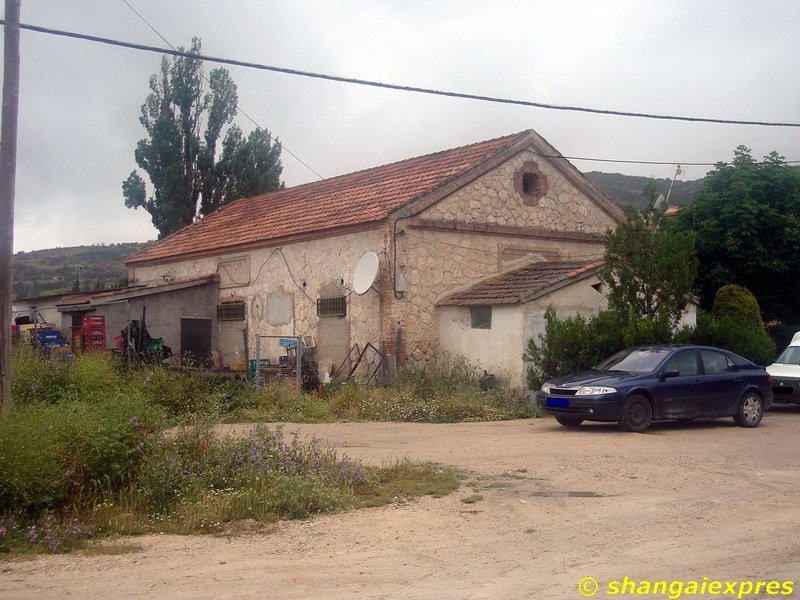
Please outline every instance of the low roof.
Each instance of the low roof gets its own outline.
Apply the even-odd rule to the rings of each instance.
[[[83,308],[115,303],[151,295],[171,292],[218,282],[220,277],[216,274],[202,276],[179,280],[167,279],[143,285],[137,285],[109,290],[102,290],[65,296],[57,306],[59,312],[74,312]]]
[[[534,299],[567,285],[595,274],[603,265],[602,261],[589,262],[544,262],[534,263],[482,281],[467,289],[449,295],[436,304],[440,306],[478,306],[520,304]]]
[[[400,209],[413,212],[418,203],[440,192],[452,191],[452,186],[466,184],[517,152],[527,148],[534,150],[552,163],[611,215],[621,220],[621,211],[609,197],[587,179],[532,129],[515,134],[456,148],[236,201],[132,255],[126,262],[131,265],[237,251],[257,245],[277,244],[306,237],[322,237],[342,228],[368,226],[382,221]]]

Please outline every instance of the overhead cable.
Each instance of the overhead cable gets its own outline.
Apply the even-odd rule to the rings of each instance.
[[[433,95],[488,102],[532,107],[544,109],[649,119],[734,125],[747,125],[769,127],[783,127],[800,128],[800,122],[776,122],[752,120],[741,120],[656,114],[561,105],[440,90],[344,77],[224,58],[128,42],[101,37],[25,24],[20,24],[21,29],[53,35],[89,41],[133,49],[196,59],[232,66],[236,66],[343,83]],[[6,22],[0,19],[0,25]]]

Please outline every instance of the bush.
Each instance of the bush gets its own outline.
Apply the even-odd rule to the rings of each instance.
[[[580,315],[559,318],[553,307],[549,307],[545,312],[545,331],[538,342],[529,338],[523,360],[531,363],[527,371],[528,389],[537,390],[547,380],[572,373],[588,370],[620,350],[635,345],[670,342],[675,334],[671,329],[668,316],[664,315],[656,319],[639,316],[632,312],[625,313],[609,310],[602,311],[588,320]]]
[[[757,300],[749,290],[737,285],[726,285],[719,289],[715,298],[711,315],[700,315],[693,337],[693,342],[727,349],[737,353],[758,364],[768,365],[775,356],[775,343],[766,332]]]
[[[727,317],[739,323],[755,333],[763,333],[765,329],[758,302],[754,295],[747,289],[738,285],[724,285],[717,291],[712,308],[712,318],[718,321]]]
[[[756,332],[746,326],[741,321],[729,316],[725,316],[719,319],[715,319],[705,313],[698,318],[698,323],[693,336],[694,343],[724,348],[737,353],[760,365],[767,365],[775,358],[775,344],[766,331]]]

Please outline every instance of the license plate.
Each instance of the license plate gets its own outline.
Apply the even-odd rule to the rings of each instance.
[[[546,402],[546,406],[550,407],[565,408],[569,406],[569,400],[562,398],[548,398]]]

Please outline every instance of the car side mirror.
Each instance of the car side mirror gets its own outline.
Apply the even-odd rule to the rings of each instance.
[[[672,378],[677,377],[680,375],[680,371],[676,369],[674,370],[668,370],[663,372],[660,377],[660,381],[664,381],[668,378]]]

